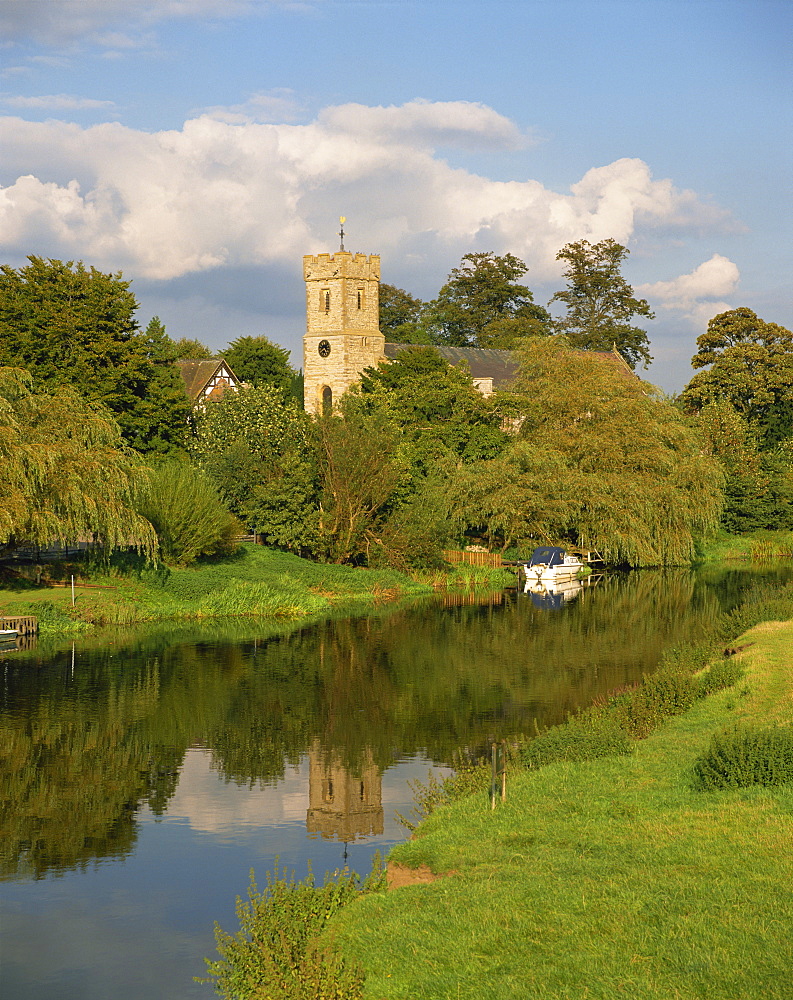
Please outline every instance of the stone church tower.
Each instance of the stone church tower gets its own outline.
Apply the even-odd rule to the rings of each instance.
[[[342,249],[335,253],[304,256],[304,277],[306,284],[307,324],[303,350],[304,404],[308,413],[318,413],[336,403],[339,398],[359,377],[364,368],[371,367],[385,359],[384,346],[385,339],[379,329],[379,299],[380,255],[353,254]]]

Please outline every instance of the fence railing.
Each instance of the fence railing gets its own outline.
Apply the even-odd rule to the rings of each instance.
[[[483,566],[499,568],[504,564],[500,553],[480,552],[476,551],[454,550],[443,550],[442,555],[445,561],[454,564],[458,564],[462,563],[477,566]]]

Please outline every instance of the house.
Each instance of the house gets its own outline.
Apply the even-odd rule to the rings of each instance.
[[[187,393],[194,407],[202,407],[209,401],[215,401],[221,398],[227,391],[240,389],[244,384],[236,376],[223,357],[199,360],[185,359],[176,362],[185,385]]]

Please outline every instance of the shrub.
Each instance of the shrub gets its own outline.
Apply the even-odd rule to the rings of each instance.
[[[363,973],[358,965],[347,963],[334,946],[320,943],[320,936],[329,918],[344,905],[364,892],[376,891],[385,887],[385,874],[377,857],[371,876],[362,882],[358,875],[347,870],[326,876],[322,887],[316,887],[312,873],[299,882],[276,864],[272,873],[267,873],[267,887],[259,893],[252,871],[247,903],[238,898],[236,907],[241,929],[236,935],[230,935],[216,925],[215,934],[220,960],[206,960],[209,973],[215,978],[216,992],[230,1000],[251,1000],[277,996],[286,1000],[359,1000],[363,995]]]
[[[726,659],[713,662],[708,670],[697,678],[698,688],[698,697],[703,698],[715,692],[732,686],[744,676],[745,672],[741,665],[733,660]]]
[[[491,762],[485,758],[472,759],[459,752],[454,757],[454,773],[446,777],[439,779],[431,772],[426,783],[419,780],[409,782],[409,786],[413,794],[414,804],[412,811],[412,819],[396,812],[397,819],[408,829],[412,831],[428,816],[440,806],[488,789],[491,779]]]
[[[214,487],[204,472],[184,462],[170,461],[157,466],[151,473],[150,488],[139,504],[139,512],[151,522],[157,534],[161,558],[170,565],[185,566],[191,564],[201,555],[211,556],[228,554],[236,548],[235,538],[242,531],[239,523],[223,505]]]
[[[559,760],[570,761],[586,761],[612,755],[631,753],[631,743],[625,731],[621,728],[619,720],[613,713],[594,714],[590,712],[568,720],[566,724],[555,726],[538,736],[523,748],[522,755],[525,766],[531,770]]]
[[[622,726],[629,735],[639,739],[645,738],[667,717],[681,714],[691,707],[698,696],[698,683],[691,674],[667,667],[650,676],[644,678],[643,683],[634,690],[618,699],[616,705],[616,714]]]
[[[766,729],[736,729],[714,736],[708,750],[694,765],[695,785],[702,790],[715,790],[727,788],[746,787],[757,784],[765,786],[775,786],[793,781],[793,730],[788,728]]]

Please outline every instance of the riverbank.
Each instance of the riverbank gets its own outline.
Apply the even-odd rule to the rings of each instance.
[[[722,530],[704,547],[699,561],[706,563],[740,561],[759,561],[775,558],[793,557],[793,531],[757,531],[740,535],[734,535]]]
[[[789,849],[793,832],[793,785],[702,792],[695,788],[693,767],[716,733],[737,725],[790,725],[793,714],[793,621],[769,621],[755,627],[735,643],[746,676],[734,686],[697,702],[684,714],[669,720],[628,754],[580,763],[554,763],[510,780],[507,802],[492,812],[481,793],[443,806],[422,823],[415,838],[391,851],[390,862],[440,875],[436,881],[363,897],[332,919],[332,934],[348,955],[355,955],[367,972],[363,996],[385,1000],[468,998],[475,1000],[610,998],[779,998],[788,997],[793,951],[793,858]]]
[[[126,626],[165,621],[225,620],[255,617],[292,620],[322,616],[344,604],[352,610],[442,590],[501,589],[511,581],[508,573],[484,568],[464,566],[417,573],[414,578],[394,570],[377,570],[310,562],[290,554],[246,543],[232,557],[200,563],[185,569],[121,566],[108,570],[90,569],[81,563],[44,566],[45,576],[39,585],[21,575],[8,576],[0,592],[0,612],[10,615],[32,614],[38,616],[41,634],[66,635],[108,626]],[[75,574],[74,605],[70,577]]]

